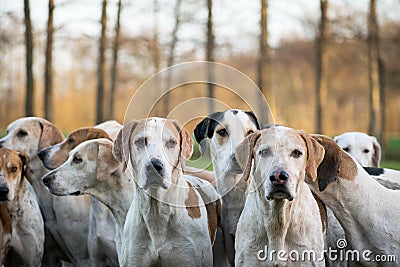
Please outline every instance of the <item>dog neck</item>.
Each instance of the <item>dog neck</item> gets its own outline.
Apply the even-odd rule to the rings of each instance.
[[[16,187],[16,188],[13,200],[8,200],[10,201],[5,202],[5,206],[7,209],[11,218],[13,219],[13,222],[18,222],[19,218],[23,217],[23,212],[27,206],[29,202],[27,183],[26,182],[24,177],[20,182]]]

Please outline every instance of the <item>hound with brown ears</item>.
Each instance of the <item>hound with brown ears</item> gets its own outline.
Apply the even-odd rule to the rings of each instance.
[[[45,250],[44,254],[43,265],[50,266],[61,266],[61,260],[70,262],[78,266],[88,266],[88,258],[87,237],[89,221],[90,200],[87,196],[75,197],[59,197],[51,195],[42,182],[42,178],[48,171],[43,165],[37,154],[40,149],[62,142],[64,138],[61,132],[55,125],[44,119],[35,117],[20,118],[7,126],[7,135],[0,140],[0,147],[3,147],[24,152],[29,155],[32,181],[32,185],[39,200],[39,204],[45,221]]]
[[[12,231],[11,252],[7,262],[7,266],[31,266],[33,267],[40,266],[43,254],[44,236],[44,224],[40,209],[36,198],[29,188],[28,182],[24,178],[30,180],[29,157],[23,152],[14,151],[4,148],[0,148],[0,200],[9,213],[12,223]]]
[[[370,251],[366,258],[360,256],[360,261],[356,263],[365,266],[398,266],[400,263],[400,211],[399,207],[400,199],[400,192],[395,190],[388,189],[381,185],[368,174],[361,165],[356,162],[352,157],[341,149],[333,140],[328,137],[320,135],[312,135],[325,149],[325,155],[323,160],[318,169],[318,180],[314,182],[308,181],[313,192],[332,210],[344,229],[349,249],[357,250],[361,253],[368,250]],[[377,261],[381,255],[394,255],[396,258],[396,262],[381,262]]]
[[[250,134],[237,148],[235,155],[237,164],[244,170],[244,178],[248,179],[254,160],[253,177],[250,183],[245,206],[238,223],[235,245],[236,251],[235,266],[325,266],[324,255],[324,238],[326,223],[326,214],[324,209],[320,207],[304,180],[308,179],[313,181],[317,179],[317,167],[323,158],[324,152],[323,147],[305,133],[284,127],[274,127]],[[297,251],[301,256],[303,251],[313,251],[317,257],[306,262],[302,258],[294,259],[289,257],[290,251]],[[283,251],[287,253],[285,259],[273,252]],[[264,250],[265,259],[260,258],[260,250]],[[263,248],[268,248],[266,252]]]
[[[155,265],[168,266],[213,266],[212,246],[215,236],[215,230],[217,223],[217,205],[212,202],[219,202],[219,196],[210,183],[201,180],[203,192],[213,192],[217,199],[212,199],[211,193],[209,201],[205,203],[195,184],[191,183],[182,172],[182,168],[193,151],[193,141],[190,135],[185,129],[181,129],[176,121],[159,118],[150,118],[127,123],[115,141],[113,154],[132,174],[135,178],[134,189],[134,198],[127,214],[122,241],[120,266],[151,266]]]

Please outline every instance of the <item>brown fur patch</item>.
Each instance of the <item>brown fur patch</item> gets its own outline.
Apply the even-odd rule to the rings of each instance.
[[[217,200],[216,203],[210,203],[206,204],[205,206],[207,211],[208,227],[211,243],[214,244],[216,233],[218,226],[219,222],[218,217],[218,213],[217,208],[218,210],[218,204],[220,201],[221,200]]]
[[[188,196],[186,200],[185,201],[186,208],[189,216],[190,217],[193,219],[200,218],[201,216],[201,214],[199,206],[199,199],[194,188],[193,187],[189,182],[187,182],[189,190]]]
[[[324,158],[322,162],[319,166],[317,171],[318,175],[318,180],[319,190],[322,191],[332,182],[336,180],[336,177],[338,177],[349,180],[353,180],[357,174],[357,166],[353,159],[345,152],[330,138],[326,136],[320,135],[312,135],[312,137],[318,141],[325,149],[325,153]]]
[[[1,245],[1,251],[2,255],[0,255],[2,265],[4,265],[6,261],[7,256],[11,243],[12,226],[12,222],[10,216],[8,212],[4,206],[0,204],[0,215],[1,227],[0,231]]]
[[[325,204],[319,199],[317,195],[315,195],[312,191],[312,194],[317,203],[319,208],[320,216],[322,224],[322,229],[325,236],[327,228],[328,227],[328,223],[327,210]]]
[[[44,121],[40,120],[39,123],[41,130],[41,134],[39,142],[38,150],[57,144],[63,141],[64,137],[59,129],[53,124],[47,121],[43,120]]]

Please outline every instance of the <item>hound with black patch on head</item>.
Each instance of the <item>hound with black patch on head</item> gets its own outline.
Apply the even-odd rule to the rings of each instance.
[[[192,154],[193,148],[193,141],[189,133],[175,121],[161,118],[150,118],[130,122],[125,125],[114,143],[113,154],[122,164],[124,168],[128,168],[135,180],[134,187],[134,197],[126,218],[122,240],[120,266],[151,266],[155,265],[168,266],[212,266],[213,262],[212,253],[212,246],[218,221],[218,209],[219,195],[210,183],[199,180],[194,177],[186,177],[182,171],[183,167]],[[204,193],[209,199],[204,198]]]
[[[201,146],[202,154],[206,151],[207,139],[209,142],[210,152],[218,191],[222,197],[222,212],[221,225],[223,232],[225,251],[227,259],[232,266],[234,263],[234,242],[237,223],[244,206],[248,183],[242,177],[240,169],[232,168],[232,161],[237,146],[250,134],[260,129],[260,126],[256,117],[253,112],[233,109],[219,112],[211,114],[201,121],[195,128],[194,133],[196,140]],[[219,260],[224,262],[224,259]]]
[[[324,253],[324,243],[326,227],[326,209],[315,199],[304,180],[317,180],[317,168],[323,158],[324,152],[323,147],[306,133],[285,127],[279,126],[256,132],[248,136],[237,148],[235,153],[236,161],[243,170],[243,178],[248,180],[253,164],[253,177],[250,183],[245,206],[238,223],[235,245],[236,253],[235,266],[325,266]],[[313,251],[316,257],[308,259],[292,258],[291,251],[295,251],[302,255],[304,251]],[[286,260],[280,255],[270,253],[273,251],[277,252],[286,251]],[[259,251],[264,251],[265,261],[260,256]]]
[[[39,205],[31,187],[27,180],[30,180],[29,157],[23,152],[19,152],[0,147],[0,202],[7,210],[11,218],[12,226],[11,252],[7,262],[7,266],[29,266],[36,267],[41,265],[42,258],[44,250],[44,224]]]
[[[325,153],[324,158],[318,168],[317,177],[317,181],[307,181],[312,191],[332,210],[344,229],[347,241],[347,248],[355,250],[361,253],[366,251],[370,253],[366,253],[355,262],[364,266],[399,266],[400,262],[400,211],[399,207],[400,199],[400,192],[395,190],[391,190],[384,187],[371,177],[357,161],[339,147],[331,138],[321,135],[311,135],[325,148]],[[382,255],[385,257],[392,255],[396,256],[396,261],[384,262],[379,260]]]

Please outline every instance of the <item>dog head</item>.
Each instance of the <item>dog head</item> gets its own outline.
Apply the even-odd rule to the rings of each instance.
[[[32,159],[37,156],[38,151],[44,148],[61,142],[64,138],[61,132],[55,125],[44,119],[35,117],[28,117],[26,118],[22,118],[15,121],[8,125],[7,130],[7,135],[0,140],[0,147],[5,147],[7,148],[24,152]]]
[[[260,126],[256,117],[253,112],[238,110],[228,110],[226,111],[218,112],[211,114],[197,125],[194,131],[194,135],[201,148],[203,155],[206,149],[206,140],[210,140],[210,151],[216,173],[219,177],[225,173],[237,173],[237,170],[230,167],[235,166],[231,164],[231,162],[236,148],[245,137],[260,129]]]
[[[112,151],[113,144],[110,140],[101,138],[101,139],[88,140],[80,144],[70,152],[67,161],[57,168],[47,174],[43,178],[43,182],[48,188],[50,192],[56,195],[78,195],[86,193],[96,186],[97,183],[101,183],[110,178],[112,173],[121,165],[113,156]]]
[[[347,132],[335,137],[334,136],[334,141],[345,151],[348,153],[364,167],[379,167],[381,158],[381,147],[377,140],[374,136],[370,136],[364,133],[360,132]]]
[[[193,150],[193,141],[188,131],[181,127],[176,121],[162,118],[151,118],[141,120],[133,121],[125,125],[119,133],[115,142],[113,153],[117,159],[131,170],[140,188],[146,190],[152,188],[159,188],[168,189],[172,184],[176,184],[178,176],[176,172],[180,172],[186,161],[191,157]]]
[[[324,154],[324,148],[307,134],[301,131],[297,131],[286,127],[278,126],[256,132],[250,135],[237,147],[235,155],[236,161],[243,170],[246,179],[249,178],[252,161],[254,161],[254,180],[253,184],[258,190],[262,190],[263,194],[267,200],[280,199],[287,199],[291,201],[296,197],[299,186],[305,179],[309,179],[313,181],[317,181],[317,169],[323,158]]]
[[[25,176],[31,183],[30,179],[29,158],[24,152],[20,152],[12,150],[5,148],[0,148],[0,201],[10,201],[14,199],[16,191],[17,191],[19,186],[22,182]]]
[[[103,130],[95,128],[81,128],[69,134],[67,138],[62,142],[46,148],[39,151],[38,155],[41,160],[46,168],[51,170],[56,168],[63,164],[68,158],[69,152],[81,143],[88,140],[101,138],[105,138],[111,140],[108,134]]]

